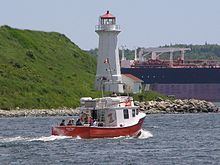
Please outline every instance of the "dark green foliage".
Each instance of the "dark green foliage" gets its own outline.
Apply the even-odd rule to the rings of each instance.
[[[191,45],[182,44],[168,45],[170,46],[166,45],[163,47],[178,47],[191,48],[191,51],[187,51],[185,54],[185,59],[199,59],[216,60],[220,60],[220,45],[216,44],[209,44],[205,43],[204,45],[195,45],[189,44]]]
[[[91,49],[87,51],[88,53],[96,57],[97,57],[98,53],[98,48],[94,48],[96,49]]]
[[[2,26],[0,29],[0,109],[11,109],[16,107],[27,108],[43,108],[74,107],[78,106],[80,97],[87,96],[97,97],[100,93],[93,90],[93,84],[95,76],[96,66],[96,59],[83,51],[66,37],[64,35],[54,32],[45,32],[13,29],[7,26]]]
[[[134,50],[125,49],[124,53],[126,58],[130,60],[134,59]],[[96,57],[98,56],[98,50],[96,47],[95,49],[91,49],[87,51],[88,53]],[[121,60],[122,53],[121,49],[119,52],[119,56]]]
[[[33,60],[36,60],[36,56],[34,56],[33,51],[29,50],[27,50],[26,53],[27,57],[28,57]]]
[[[147,91],[142,93],[136,94],[133,95],[134,99],[134,100],[141,101],[141,102],[144,101],[157,100],[158,98],[167,99],[169,98],[170,99],[168,96],[166,96],[154,91]]]

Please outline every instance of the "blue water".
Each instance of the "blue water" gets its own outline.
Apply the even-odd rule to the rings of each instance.
[[[50,135],[50,130],[52,125],[60,121],[61,117],[37,118],[4,118],[0,119],[0,164],[85,164],[156,164],[168,164],[166,165],[175,164],[220,164],[220,114],[213,114],[189,114],[167,115],[148,115],[145,120],[141,137],[137,138],[122,137],[118,138],[85,140],[80,138],[56,137]]]

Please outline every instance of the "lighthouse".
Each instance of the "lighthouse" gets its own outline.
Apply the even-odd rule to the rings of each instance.
[[[97,67],[95,85],[96,90],[110,91],[118,93],[123,93],[123,87],[121,74],[119,56],[117,42],[118,41],[117,37],[121,30],[120,29],[119,25],[116,24],[116,17],[114,17],[108,10],[104,15],[100,16],[99,23],[96,27],[95,31],[99,36],[98,56],[97,61]]]

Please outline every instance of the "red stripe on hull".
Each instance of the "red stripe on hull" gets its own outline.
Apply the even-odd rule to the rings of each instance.
[[[56,135],[69,136],[76,137],[78,136],[82,138],[107,138],[123,136],[138,136],[138,135],[140,132],[142,125],[144,121],[144,118],[143,118],[139,120],[139,121],[136,125],[127,127],[119,127],[115,128],[107,127],[98,127],[80,126],[63,126],[53,127],[52,130],[52,135]]]

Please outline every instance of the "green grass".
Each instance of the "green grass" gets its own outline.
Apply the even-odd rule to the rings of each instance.
[[[93,89],[96,67],[96,61],[95,57],[89,55],[63,35],[55,32],[46,32],[14,29],[7,26],[2,26],[0,29],[0,109],[12,109],[16,107],[25,108],[43,108],[74,107],[78,106],[80,97],[87,96],[96,97],[101,94]]]

